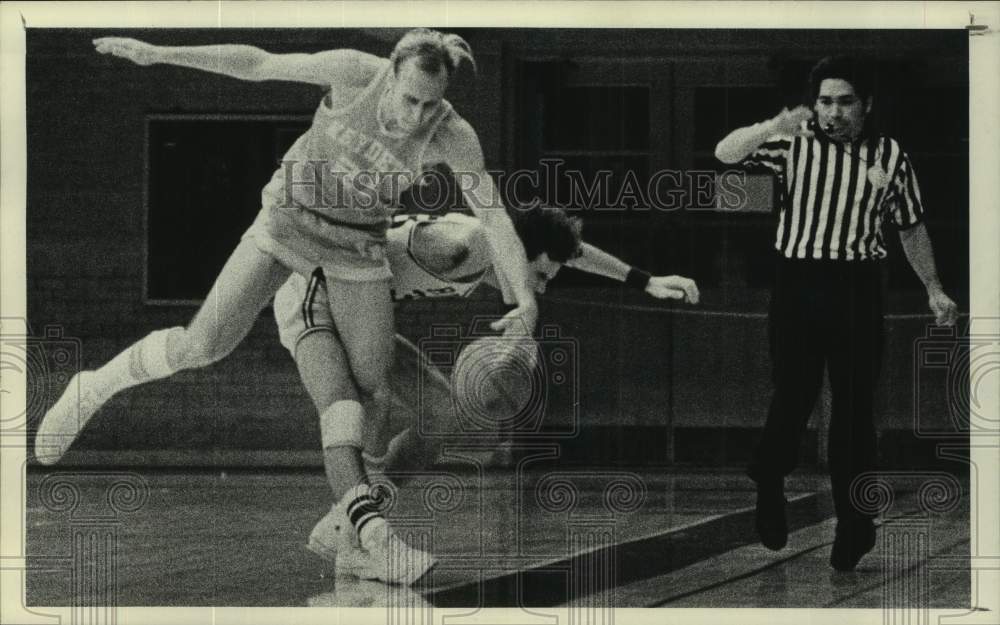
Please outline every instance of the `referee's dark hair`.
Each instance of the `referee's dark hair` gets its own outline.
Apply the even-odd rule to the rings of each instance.
[[[533,261],[544,251],[553,262],[564,263],[580,255],[582,240],[582,220],[578,217],[570,217],[560,208],[537,206],[529,207],[513,207],[508,210],[516,232],[523,244],[529,261]]]
[[[856,94],[866,109],[873,94],[874,86],[874,77],[869,68],[873,63],[869,60],[845,55],[824,57],[810,70],[808,86],[809,90],[809,100],[806,104],[811,107],[816,102],[822,82],[826,79],[841,79],[851,84]],[[866,110],[862,131],[862,136],[870,138],[878,137],[880,133],[875,122],[875,116]],[[818,131],[817,136],[822,140],[826,135]]]
[[[818,96],[821,84],[826,79],[841,79],[851,84],[857,96],[866,104],[873,91],[873,78],[868,68],[871,64],[863,60],[848,56],[829,56],[820,60],[812,69],[809,75],[809,91],[810,103],[815,102]]]

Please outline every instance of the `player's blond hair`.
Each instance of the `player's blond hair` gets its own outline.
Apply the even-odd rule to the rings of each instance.
[[[476,71],[476,64],[469,44],[461,37],[455,34],[447,34],[427,28],[416,28],[406,33],[397,43],[390,57],[394,72],[398,74],[401,63],[409,58],[417,57],[420,69],[428,73],[437,74],[443,66],[450,77],[464,60],[470,63],[474,72]]]

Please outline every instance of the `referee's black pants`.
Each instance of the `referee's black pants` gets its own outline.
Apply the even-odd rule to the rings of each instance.
[[[883,333],[881,271],[877,261],[815,261],[778,258],[769,318],[770,347],[773,370],[774,393],[763,434],[758,444],[748,473],[757,482],[782,478],[796,468],[808,419],[821,389],[824,367],[828,370],[832,396],[832,407],[828,453],[832,491],[838,520],[845,521],[865,517],[851,503],[850,491],[852,480],[860,473],[874,469],[876,458],[876,433],[873,420],[874,392],[881,364]]]

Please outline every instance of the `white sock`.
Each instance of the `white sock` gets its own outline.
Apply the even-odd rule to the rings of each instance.
[[[167,362],[166,353],[167,336],[173,328],[154,331],[124,350],[95,372],[93,379],[96,386],[104,388],[110,395],[145,382],[166,377],[174,372]]]
[[[349,519],[356,530],[361,544],[367,548],[372,536],[376,530],[386,525],[386,521],[382,516],[371,493],[371,487],[367,484],[359,484],[346,492],[341,501]]]

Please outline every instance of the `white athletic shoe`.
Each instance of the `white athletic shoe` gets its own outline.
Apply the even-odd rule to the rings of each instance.
[[[340,505],[335,505],[317,524],[311,532],[307,545],[308,549],[328,562],[334,563],[337,576],[352,576],[364,580],[376,580],[384,582],[411,585],[433,567],[435,560],[430,554],[410,547],[392,531],[386,522],[376,529],[368,542],[368,549],[361,547],[354,529]]]
[[[384,582],[409,586],[415,583],[437,563],[434,557],[429,553],[410,546],[385,523],[376,528],[366,543],[366,547],[360,551],[348,554],[348,558],[338,559],[337,572],[348,572],[363,580],[378,580]]]
[[[94,372],[82,371],[72,377],[60,398],[45,414],[39,426],[35,440],[35,457],[41,463],[47,465],[55,464],[66,452],[85,425],[96,412],[109,398],[107,391],[96,386],[93,381]]]
[[[332,563],[339,562],[338,554],[342,555],[351,551],[361,551],[357,540],[356,533],[350,523],[343,509],[338,505],[334,505],[331,509],[317,524],[313,529],[309,537],[307,548],[320,557]]]

